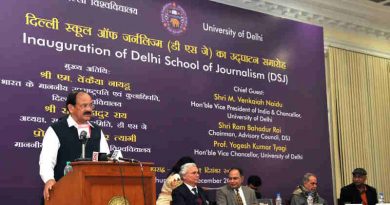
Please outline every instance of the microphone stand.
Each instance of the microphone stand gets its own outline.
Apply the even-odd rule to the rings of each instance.
[[[82,149],[81,158],[85,158],[85,152],[86,142],[82,142]]]
[[[81,144],[82,142],[81,157],[77,159],[74,160],[77,161],[91,161],[91,158],[86,158],[85,155],[85,150],[88,139],[86,136],[81,135],[80,138]]]

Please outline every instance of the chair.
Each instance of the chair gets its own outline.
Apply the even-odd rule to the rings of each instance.
[[[201,187],[205,190],[205,191],[210,203],[210,205],[216,205],[216,191],[220,188]]]

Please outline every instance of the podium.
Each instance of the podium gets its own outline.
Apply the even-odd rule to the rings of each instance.
[[[45,201],[45,205],[67,205],[71,204],[76,205],[146,205],[151,205],[156,203],[156,198],[155,173],[150,170],[153,163],[142,163],[143,167],[143,173],[142,175],[140,163],[118,162],[72,162],[73,171],[62,178],[55,184],[52,191],[50,191],[50,201]],[[123,197],[123,190],[128,203],[124,203]]]

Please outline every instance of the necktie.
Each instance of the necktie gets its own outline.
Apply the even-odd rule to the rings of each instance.
[[[202,205],[202,200],[198,193],[196,188],[194,188],[191,190],[195,193],[196,201],[198,205]]]
[[[195,196],[198,197],[198,193],[196,188],[192,188],[192,190]]]
[[[240,190],[236,189],[235,188],[236,198],[237,205],[243,205],[243,202],[241,197],[239,193],[239,191]]]

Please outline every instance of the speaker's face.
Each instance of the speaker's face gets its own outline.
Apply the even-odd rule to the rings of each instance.
[[[86,93],[78,93],[76,97],[76,105],[73,105],[69,104],[68,106],[69,112],[70,112],[73,119],[79,124],[83,124],[90,120],[92,116],[92,112],[94,108],[93,101],[90,95]]]

